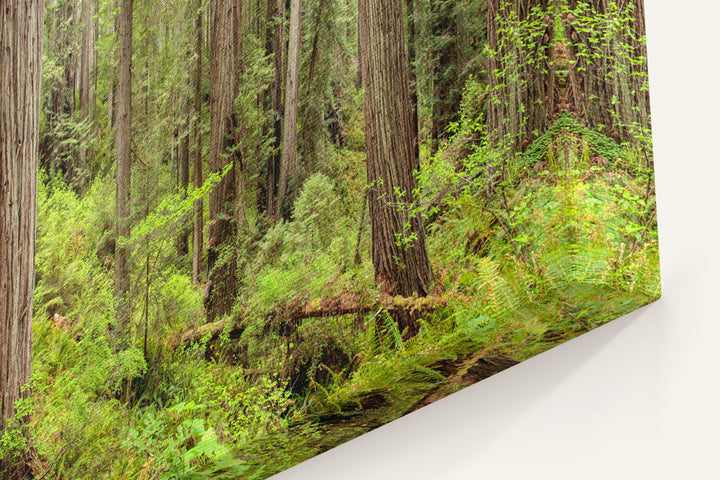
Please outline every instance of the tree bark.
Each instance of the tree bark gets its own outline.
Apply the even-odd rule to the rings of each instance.
[[[115,119],[115,113],[114,109],[115,105],[115,98],[114,94],[116,86],[113,80],[109,88],[108,97],[107,122],[108,127],[111,129],[114,127]]]
[[[239,0],[212,0],[210,4],[210,131],[209,166],[211,173],[219,172],[231,161],[228,154],[229,140],[233,132],[233,105],[235,94],[235,58],[236,54],[235,37],[236,8]],[[210,194],[209,211],[208,281],[206,303],[208,320],[212,321],[217,317],[229,313],[234,303],[237,287],[237,280],[234,256],[234,245],[237,229],[234,210],[236,197],[234,169],[231,169]],[[224,249],[231,249],[230,253],[222,255]]]
[[[35,270],[34,264],[37,206],[37,170],[38,166],[40,91],[44,10],[40,0],[30,0],[19,2],[0,0],[0,88],[0,433],[4,430],[14,413],[15,402],[22,397],[21,387],[29,380],[31,364],[33,294]]]
[[[364,19],[362,13],[364,0],[358,0],[357,38],[358,48],[358,67],[356,85],[358,89],[362,88],[364,80],[363,75],[363,66],[364,62],[363,57],[367,55],[365,40],[362,32],[365,32]]]
[[[130,340],[122,337],[128,334],[131,312],[129,293],[130,287],[129,264],[129,248],[122,245],[121,239],[130,237],[130,197],[131,175],[131,103],[132,82],[131,69],[132,62],[133,0],[123,0],[120,7],[118,22],[119,51],[117,95],[117,120],[115,142],[117,165],[116,228],[115,282],[114,291],[116,306],[116,319],[121,343]]]
[[[293,183],[297,162],[297,127],[298,93],[301,33],[301,0],[291,0],[287,71],[285,87],[285,99],[282,150],[278,190],[277,194],[275,219],[287,218],[289,209],[286,205],[286,197],[292,197],[290,189],[296,187]]]
[[[197,11],[195,21],[196,34],[195,53],[196,61],[194,79],[194,111],[193,136],[195,144],[194,148],[193,167],[194,186],[199,189],[203,183],[202,160],[202,137],[201,133],[202,117],[202,54],[203,32],[202,0],[197,0],[196,7]],[[192,271],[192,280],[195,285],[200,284],[200,274],[202,267],[203,235],[203,199],[198,199],[194,203],[193,246]]]
[[[610,18],[607,1],[581,2],[577,0],[559,0],[550,4],[547,0],[517,0],[507,3],[500,0],[490,0],[488,4],[488,47],[494,53],[489,60],[489,96],[487,117],[489,142],[493,149],[511,156],[522,151],[549,127],[560,112],[568,114],[591,129],[599,130],[619,142],[638,146],[637,131],[639,127],[648,135],[650,127],[650,118],[645,43],[644,12],[642,0],[630,0],[622,5],[618,14]],[[532,18],[537,41],[534,45],[522,45],[503,28],[509,17],[523,22]],[[630,21],[618,29],[614,21],[626,15],[630,17]],[[576,17],[569,9],[584,8],[584,14]],[[588,30],[587,18],[596,23]]]
[[[366,49],[363,58],[363,76],[365,84],[365,121],[367,156],[367,174],[370,215],[372,230],[372,252],[376,283],[386,294],[406,296],[425,296],[430,292],[433,276],[426,247],[423,220],[414,208],[417,180],[412,173],[420,167],[415,152],[416,139],[413,129],[408,72],[404,43],[402,1],[362,0],[361,5],[363,43]],[[398,319],[402,327],[407,326],[415,330],[416,324],[406,316]]]
[[[418,93],[418,85],[416,71],[416,58],[417,50],[416,45],[417,41],[416,36],[416,31],[415,8],[414,0],[405,0],[407,22],[408,26],[408,54],[409,68],[410,90],[410,96],[412,108],[412,113],[413,127],[415,138],[419,138],[419,116]],[[415,155],[419,160],[419,141],[415,141]]]
[[[91,104],[93,97],[93,85],[91,81],[91,73],[93,69],[94,55],[95,20],[93,20],[94,10],[94,0],[82,0],[82,6],[81,21],[82,29],[79,83],[79,108],[82,113],[82,117],[85,118],[91,113]]]
[[[268,161],[268,169],[266,195],[267,215],[273,220],[276,215],[276,205],[280,171],[283,104],[282,100],[283,72],[285,48],[284,36],[285,0],[268,0],[268,10],[271,11],[275,22],[274,31],[272,35],[272,44],[274,75],[271,94],[273,117],[273,152]]]
[[[182,198],[186,198],[189,185],[190,161],[190,140],[188,114],[185,111],[185,107],[182,107],[184,119],[183,124],[179,133],[178,144],[178,188]],[[189,232],[184,221],[177,239],[177,245],[178,253],[182,256],[189,254],[189,244],[188,240]]]
[[[284,337],[292,334],[304,319],[314,318],[335,317],[342,315],[353,314],[364,315],[372,312],[385,311],[395,316],[401,313],[406,315],[419,314],[425,314],[446,306],[448,302],[447,298],[441,297],[397,297],[384,296],[377,300],[369,303],[356,294],[348,293],[337,297],[323,298],[310,301],[296,301],[278,308],[267,315],[267,322],[264,329],[269,331],[272,327],[277,327],[277,332]],[[189,330],[173,343],[175,348],[195,342],[209,336],[211,341],[216,338],[229,326],[242,324],[243,317],[233,319],[227,318]],[[230,337],[235,336],[242,327],[230,329]]]
[[[236,148],[233,157],[234,162],[235,196],[235,223],[237,232],[246,230],[246,206],[245,202],[247,187],[246,183],[247,167],[242,148]],[[233,66],[234,70],[233,81],[232,99],[233,105],[239,91],[239,79],[243,73],[244,65],[242,61],[243,41],[245,26],[245,21],[243,13],[243,0],[236,0],[235,9],[235,16],[233,28],[233,46],[235,50]],[[232,111],[232,124],[234,143],[236,147],[242,143],[242,126],[235,111]],[[248,16],[248,28],[251,28],[251,21]]]
[[[298,81],[298,137],[296,141],[297,153],[303,160],[304,171],[311,172],[316,170],[319,147],[325,133],[325,126],[326,88],[328,77],[323,70],[326,65],[323,54],[329,45],[327,39],[327,31],[336,28],[334,24],[327,24],[328,20],[335,18],[333,7],[328,0],[318,0],[314,6],[303,20],[306,30],[312,31],[312,38],[306,58],[307,65],[298,75],[302,74]],[[296,177],[296,183],[303,180]]]

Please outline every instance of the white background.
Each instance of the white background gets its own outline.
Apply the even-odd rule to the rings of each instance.
[[[720,67],[720,5],[710,0],[645,0],[646,5],[663,285],[663,298],[658,302],[534,358],[276,476],[277,480],[371,479],[375,480],[460,479],[720,479],[720,248],[720,210],[720,121]]]

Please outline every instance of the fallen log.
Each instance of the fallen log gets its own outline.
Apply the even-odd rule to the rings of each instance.
[[[266,321],[264,332],[271,332],[274,328],[282,336],[289,336],[294,332],[304,319],[330,317],[351,314],[362,315],[374,312],[378,313],[385,311],[391,314],[398,312],[415,312],[421,314],[431,312],[447,305],[447,299],[443,297],[430,296],[422,297],[383,296],[376,300],[369,300],[356,294],[343,294],[335,297],[326,297],[307,301],[297,300],[281,307],[277,308],[265,315]],[[239,338],[243,331],[242,320],[246,317],[242,315],[233,319],[227,317],[218,321],[202,325],[187,331],[173,343],[174,348],[207,339],[211,342],[217,339],[224,330],[228,329],[228,333],[231,338]]]
[[[174,350],[181,346],[188,345],[198,342],[206,338],[210,341],[216,340],[226,327],[232,324],[231,319],[226,317],[218,321],[201,325],[191,329],[182,334],[179,338],[172,340],[172,346]]]
[[[364,314],[379,310],[391,313],[398,311],[416,312],[425,313],[447,305],[447,299],[440,297],[420,297],[384,296],[373,302],[369,302],[354,294],[346,294],[335,297],[329,297],[307,301],[308,302],[296,301],[275,311],[271,315],[294,321],[309,318],[317,318],[350,314]]]

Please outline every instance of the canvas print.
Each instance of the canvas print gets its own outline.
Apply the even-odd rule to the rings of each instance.
[[[659,298],[660,281],[643,0],[162,0],[30,0],[3,3],[0,25],[0,477],[75,479],[264,479],[473,384]]]

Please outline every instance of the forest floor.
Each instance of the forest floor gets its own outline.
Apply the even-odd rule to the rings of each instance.
[[[358,202],[347,201],[347,188],[360,198],[362,179],[350,186],[318,173],[306,181],[295,203],[296,215],[240,245],[242,280],[234,313],[213,323],[204,323],[202,290],[190,280],[188,260],[171,248],[178,226],[168,221],[157,228],[148,226],[132,243],[134,255],[144,263],[132,283],[135,299],[134,347],[117,351],[106,331],[112,320],[112,224],[107,200],[115,189],[111,178],[99,179],[81,196],[56,177],[41,175],[38,206],[38,277],[35,299],[32,396],[28,406],[38,458],[56,461],[52,468],[58,478],[97,478],[94,472],[105,472],[106,478],[233,478],[262,479],[412,412],[659,298],[660,284],[652,180],[644,160],[627,153],[602,167],[581,136],[566,133],[575,126],[566,122],[538,153],[540,160],[520,157],[510,180],[488,201],[483,146],[467,147],[461,157],[443,151],[427,160],[419,176],[421,200],[428,206],[427,244],[436,280],[433,296],[426,299],[385,298],[374,287],[368,219],[358,211]],[[422,311],[415,336],[401,330],[391,313],[400,307]]]

